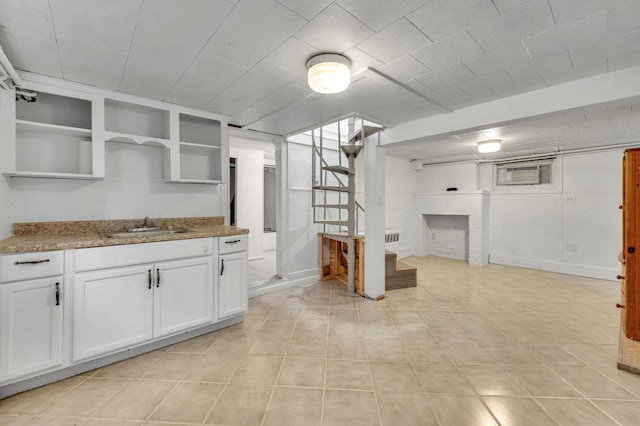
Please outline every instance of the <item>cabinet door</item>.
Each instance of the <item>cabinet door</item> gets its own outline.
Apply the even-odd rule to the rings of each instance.
[[[62,356],[62,330],[63,324],[62,277],[47,278],[0,285],[0,382],[4,380],[24,376],[34,372],[43,371],[61,364]]]
[[[152,339],[153,281],[153,267],[149,265],[122,268],[77,274],[74,281],[73,350],[74,361],[80,360],[113,351]]]
[[[220,256],[218,268],[218,306],[219,316],[221,319],[225,317],[241,313],[246,312],[248,303],[248,293],[247,270],[248,265],[247,252],[236,253]]]
[[[211,256],[159,263],[154,266],[154,337],[160,337],[213,321],[213,260]]]

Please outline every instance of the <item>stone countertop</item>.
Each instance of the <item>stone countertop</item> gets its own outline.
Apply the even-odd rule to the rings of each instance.
[[[181,227],[188,228],[189,232],[151,236],[132,233],[130,237],[109,238],[101,236],[105,232],[112,232],[122,230],[121,221],[62,222],[45,222],[39,227],[30,222],[26,228],[18,224],[14,224],[14,235],[6,239],[0,241],[0,254],[20,253],[97,247],[200,238],[219,237],[249,233],[248,229],[218,224],[220,220],[187,220],[200,218],[179,218],[174,222],[169,219],[156,220],[152,219],[148,222],[152,225],[158,224],[164,229],[171,227]],[[22,232],[27,228],[29,232]]]

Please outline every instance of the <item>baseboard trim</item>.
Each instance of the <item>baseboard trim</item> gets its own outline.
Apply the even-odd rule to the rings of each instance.
[[[545,261],[538,261],[530,259],[509,256],[505,256],[490,254],[489,263],[494,264],[540,270],[545,271],[592,278],[610,281],[615,281],[615,277],[620,271],[613,268],[596,267],[592,266]]]
[[[249,289],[249,298],[255,297],[285,289],[310,284],[318,281],[318,277],[315,275],[291,280],[280,280],[266,283],[253,287]]]

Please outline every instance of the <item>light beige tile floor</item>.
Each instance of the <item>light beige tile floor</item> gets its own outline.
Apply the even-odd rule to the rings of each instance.
[[[345,296],[342,284],[326,282],[252,298],[244,323],[0,401],[0,425],[94,426],[141,425],[452,425],[637,425],[640,418],[640,377],[616,369],[619,314],[615,307],[619,292],[619,283],[494,265],[475,267],[459,261],[430,257],[404,260],[419,267],[417,288],[391,291],[381,303]]]

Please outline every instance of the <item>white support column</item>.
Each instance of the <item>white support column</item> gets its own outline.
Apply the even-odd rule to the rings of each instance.
[[[384,260],[385,252],[384,234],[385,224],[385,150],[377,145],[377,135],[366,139],[364,151],[365,155],[365,183],[364,187],[365,197],[365,261],[364,270],[365,294],[368,298],[375,299],[384,297],[385,287],[385,264]]]

